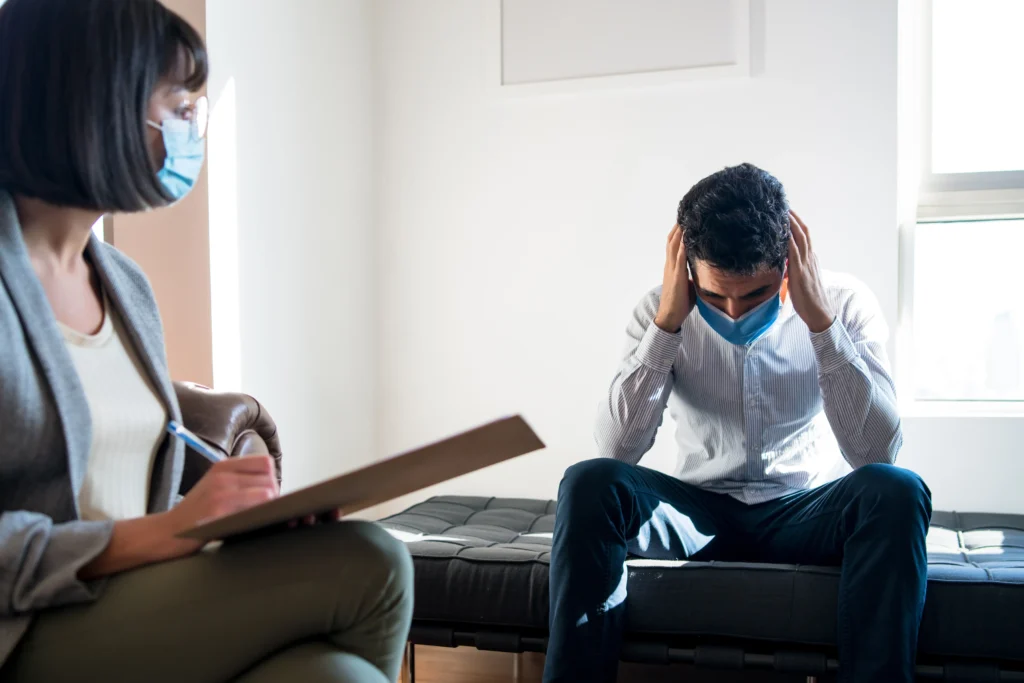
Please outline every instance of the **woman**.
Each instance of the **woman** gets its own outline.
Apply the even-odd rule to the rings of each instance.
[[[168,376],[157,306],[145,277],[126,257],[92,237],[91,227],[104,213],[146,211],[176,202],[191,189],[203,163],[204,101],[191,98],[208,77],[205,45],[194,29],[155,0],[9,0],[0,7],[0,514],[0,681],[65,681],[395,681],[411,616],[411,562],[403,546],[374,524],[349,522],[302,528],[201,552],[198,544],[175,536],[201,520],[251,507],[278,494],[271,459],[254,457],[219,463],[176,505],[183,458],[182,445],[162,436],[168,419],[181,419]]]

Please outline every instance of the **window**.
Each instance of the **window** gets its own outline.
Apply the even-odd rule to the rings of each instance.
[[[921,167],[916,219],[905,246],[903,286],[904,325],[909,325],[909,341],[901,358],[908,372],[914,401],[1024,402],[1024,248],[1024,86],[1024,41],[1019,40],[1019,29],[1024,23],[1024,0],[924,0],[921,63]]]
[[[1022,295],[1021,256],[1024,252],[1024,220],[942,222],[919,225],[916,241],[913,289],[915,293],[914,323],[915,353],[913,358],[917,400],[1024,400],[1024,299]]]
[[[1020,80],[1024,73],[1024,41],[1020,41],[1020,31],[1024,23],[1024,3],[1019,0],[933,0],[931,8],[931,67],[930,79],[931,101],[930,170],[932,181],[947,189],[969,189],[986,185],[995,186],[1008,182],[1014,186],[1013,172],[1024,172],[1024,138],[1021,127],[1024,116],[1024,89]],[[984,183],[977,182],[978,174],[985,174]]]

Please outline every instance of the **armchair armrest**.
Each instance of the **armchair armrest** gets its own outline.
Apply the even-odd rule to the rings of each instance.
[[[191,383],[175,382],[174,387],[180,406],[184,425],[211,446],[228,457],[258,454],[269,454],[274,458],[278,481],[281,481],[281,449],[275,422],[257,400],[245,394],[214,391],[208,388]],[[208,460],[191,449],[187,448],[180,494],[186,494],[212,465]]]

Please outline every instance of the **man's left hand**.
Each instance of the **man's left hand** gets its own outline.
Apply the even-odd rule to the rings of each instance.
[[[796,213],[791,211],[790,216],[791,235],[789,244],[788,279],[788,291],[796,311],[812,333],[824,332],[831,326],[835,317],[830,308],[820,274],[817,258],[813,251],[808,229]]]

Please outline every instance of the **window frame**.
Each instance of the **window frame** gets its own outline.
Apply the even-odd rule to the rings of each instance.
[[[919,47],[920,137],[920,183],[918,203],[918,217],[926,220],[1004,216],[1008,213],[1024,213],[1024,170],[965,173],[933,173],[931,169],[932,153],[932,73],[933,0],[920,0],[921,24],[919,28]]]
[[[933,0],[917,0],[908,4],[917,16],[909,21],[909,31],[900,36],[910,44],[900,49],[901,58],[910,62],[909,85],[916,93],[906,107],[901,107],[901,117],[917,134],[909,146],[901,146],[901,153],[910,165],[916,166],[916,182],[904,184],[913,188],[911,192],[903,191],[904,205],[900,211],[899,234],[898,318],[895,338],[896,354],[896,377],[901,389],[899,401],[903,414],[935,416],[959,415],[1024,415],[1024,400],[949,398],[918,398],[913,356],[915,351],[913,334],[916,233],[923,225],[950,222],[982,222],[996,220],[1024,219],[1024,170],[968,173],[933,173],[931,169],[932,121],[932,72]]]

